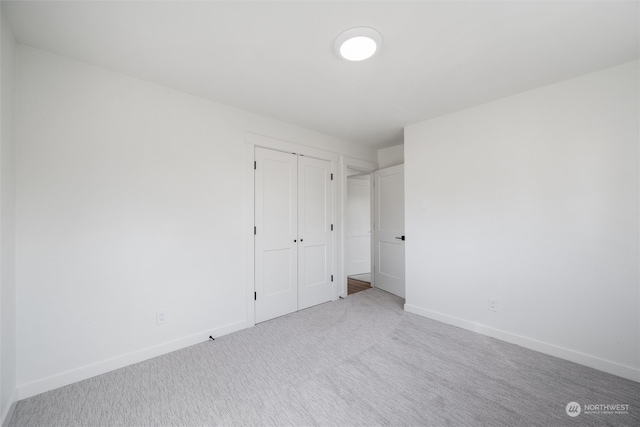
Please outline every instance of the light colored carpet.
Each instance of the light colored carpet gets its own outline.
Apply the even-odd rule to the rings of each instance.
[[[328,303],[263,323],[251,328],[24,400],[17,404],[10,426],[89,426],[170,425],[179,426],[212,425],[323,425],[534,426],[555,426],[640,425],[640,384],[480,335],[403,312],[401,299],[376,289],[370,289],[339,301]],[[583,414],[571,419],[564,411],[570,401],[594,404],[629,404],[628,415],[605,415]]]

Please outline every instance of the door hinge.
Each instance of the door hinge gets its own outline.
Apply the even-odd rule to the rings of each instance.
[[[331,282],[335,281],[334,280],[334,276],[332,274],[331,276]]]
[[[257,163],[258,162],[254,161],[254,170],[258,169],[257,168]]]
[[[331,173],[331,179],[333,182],[333,173]]]
[[[254,301],[257,300],[257,292],[254,292]]]
[[[258,234],[257,233],[257,228],[258,227],[254,226],[254,235]]]
[[[332,223],[331,225],[331,231],[335,230],[334,229],[334,227]]]

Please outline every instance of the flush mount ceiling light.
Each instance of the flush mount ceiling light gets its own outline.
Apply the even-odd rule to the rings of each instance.
[[[377,30],[367,27],[354,27],[343,32],[338,36],[335,42],[335,50],[337,55],[342,58],[351,61],[359,61],[364,60],[374,55],[379,49],[382,43],[382,36]]]

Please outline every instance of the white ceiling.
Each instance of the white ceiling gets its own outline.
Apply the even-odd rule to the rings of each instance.
[[[3,2],[3,11],[7,14],[19,42],[324,133],[376,148],[401,144],[405,125],[597,70],[639,58],[639,2],[591,1],[524,2],[520,1],[322,2],[155,1],[115,2],[75,1]],[[354,26],[370,26],[381,32],[384,42],[379,54],[367,61],[352,63],[336,58],[332,46],[339,32]]]

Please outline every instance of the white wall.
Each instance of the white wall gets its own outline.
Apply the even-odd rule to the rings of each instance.
[[[15,276],[15,191],[14,168],[14,89],[15,43],[11,28],[0,8],[0,79],[0,425],[8,412],[15,397],[16,379],[16,299]]]
[[[517,343],[640,381],[639,194],[639,70],[637,61],[410,126],[405,129],[406,173],[406,234],[412,237],[406,243],[407,310]],[[488,310],[488,297],[499,297],[500,312]]]
[[[380,169],[385,168],[402,164],[404,163],[404,145],[399,145],[380,149],[378,151],[378,162]]]
[[[376,152],[303,129],[20,45],[17,56],[17,167],[18,381],[21,398],[170,350],[205,340],[210,333],[221,334],[242,328],[246,325],[245,238],[245,132],[252,132],[369,161],[376,160]],[[156,310],[167,309],[168,323],[156,327]]]

